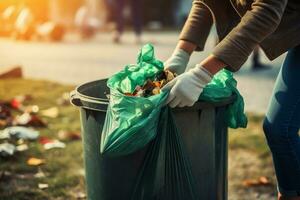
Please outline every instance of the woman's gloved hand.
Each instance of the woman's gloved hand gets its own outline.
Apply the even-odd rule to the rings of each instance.
[[[165,69],[167,69],[174,73],[175,73],[178,75],[182,74],[185,70],[189,61],[190,57],[190,54],[183,50],[179,48],[177,48],[173,53],[171,57],[165,62],[164,63]]]
[[[170,91],[166,104],[170,104],[168,105],[173,108],[179,106],[179,107],[190,106],[194,105],[194,103],[198,100],[201,93],[202,93],[203,89],[212,79],[213,75],[200,65],[196,65],[196,67],[178,76],[167,84],[162,88],[162,91],[165,91],[170,90]]]

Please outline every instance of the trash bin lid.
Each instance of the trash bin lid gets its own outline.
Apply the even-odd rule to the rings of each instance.
[[[76,106],[85,108],[86,109],[94,110],[104,112],[106,112],[109,101],[109,96],[110,90],[107,86],[106,81],[107,83],[107,79],[100,79],[102,80],[98,80],[86,83],[79,86],[73,91],[70,94],[71,103]],[[210,107],[220,107],[228,105],[232,103],[233,103],[236,98],[235,94],[232,96],[224,99],[224,100],[217,102],[213,102],[199,101],[197,102],[191,107],[176,108],[176,110],[199,110]]]

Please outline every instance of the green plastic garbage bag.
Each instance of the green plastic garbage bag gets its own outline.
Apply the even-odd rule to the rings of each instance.
[[[147,79],[154,79],[155,75],[163,70],[163,63],[154,57],[154,50],[152,45],[145,45],[141,50],[136,65],[127,65],[125,69],[114,75],[108,80],[107,84],[110,89],[110,103],[109,103],[101,140],[101,153],[105,153],[112,156],[126,155],[135,151],[143,147],[151,141],[155,136],[160,111],[163,104],[167,97],[167,93],[164,93],[146,98],[142,97],[133,97],[124,95],[123,93],[132,93],[137,85],[143,85]]]
[[[128,65],[121,71],[112,76],[108,81],[107,84],[110,89],[110,99],[101,139],[101,153],[113,156],[127,155],[140,149],[154,139],[157,133],[157,128],[159,116],[163,104],[167,97],[168,93],[164,92],[147,98],[143,97],[135,97],[123,95],[125,93],[132,93],[137,85],[143,85],[147,79],[153,80],[157,74],[163,70],[163,63],[155,58],[154,53],[154,49],[152,45],[148,44],[143,46],[138,56],[137,64]],[[222,101],[223,99],[235,94],[237,97],[233,105],[229,106],[227,113],[228,122],[228,126],[234,128],[245,127],[247,123],[247,119],[244,113],[244,106],[243,99],[236,88],[236,82],[233,77],[231,72],[223,70],[214,76],[212,82],[208,84],[199,98],[206,101],[213,102]]]
[[[155,75],[162,71],[164,67],[162,62],[156,59],[154,55],[154,48],[151,44],[147,44],[142,47],[137,59],[137,64],[130,64],[126,66],[123,70],[110,77],[107,83],[108,87],[113,91],[117,91],[122,94],[127,93],[132,93],[137,85],[144,85],[144,82],[148,79],[154,79]]]
[[[132,200],[150,200],[154,199],[159,200],[184,200],[182,199],[194,200],[199,199],[199,195],[197,193],[195,180],[191,170],[191,165],[186,153],[181,136],[177,128],[171,111],[169,107],[164,107],[161,111],[155,139],[151,141],[148,148],[140,171],[136,183],[135,188],[132,194]]]
[[[219,102],[233,95],[235,95],[236,98],[233,104],[229,105],[226,115],[227,115],[227,123],[230,128],[238,128],[240,127],[245,128],[247,125],[247,118],[244,112],[244,102],[243,98],[239,92],[237,88],[237,81],[233,78],[233,73],[225,69],[222,70],[214,75],[213,79],[204,89],[199,99],[210,102]]]

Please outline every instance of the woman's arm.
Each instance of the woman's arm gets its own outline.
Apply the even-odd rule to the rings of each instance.
[[[212,21],[212,16],[208,8],[199,1],[201,0],[194,0],[193,5],[188,18],[182,31],[180,37],[180,39],[176,47],[171,56],[164,64],[166,69],[168,69],[178,74],[178,75],[184,72],[189,61],[190,56],[195,49],[199,50],[203,50],[206,41],[212,25],[213,19]]]
[[[241,19],[240,23],[215,47],[212,53],[213,57],[227,64],[228,68],[233,71],[237,71],[247,59],[256,46],[262,41],[270,34],[275,31],[280,22],[286,6],[288,0],[255,0],[251,6],[251,10],[247,11],[245,15]]]
[[[193,5],[188,18],[186,22],[180,35],[180,39],[177,45],[176,49],[181,49],[185,51],[191,55],[194,50],[203,50],[206,41],[213,23],[213,19],[212,14],[208,7],[199,0],[194,0]],[[200,63],[203,67],[207,69],[212,75],[216,73],[227,65],[219,59],[212,55]]]
[[[165,90],[170,90],[167,102],[171,107],[175,107],[192,106],[198,99],[204,88],[212,79],[212,74],[214,74],[226,66],[233,71],[237,71],[246,60],[255,47],[266,37],[274,31],[275,31],[280,22],[282,16],[287,2],[287,0],[256,0],[252,5],[252,9],[249,11],[242,17],[241,21],[215,48],[212,55],[211,55],[194,68],[187,72],[179,76],[170,82],[165,86]],[[197,44],[195,42],[187,40],[192,43]],[[184,48],[184,42],[181,47]]]
[[[201,0],[194,0],[193,3],[191,10],[183,28],[179,37],[179,41],[177,47],[182,48],[187,50],[191,54],[197,47],[197,50],[203,50],[204,48],[205,43],[210,32],[213,22],[213,18],[211,13],[209,9],[202,2],[201,4]]]
[[[178,40],[180,41],[177,43],[176,49],[181,49],[188,53],[190,55],[192,54],[195,49],[196,49],[197,45],[191,42],[182,40]]]
[[[213,75],[215,74],[222,69],[226,67],[227,67],[227,63],[226,65],[224,62],[212,55],[209,56],[199,64],[203,67]]]

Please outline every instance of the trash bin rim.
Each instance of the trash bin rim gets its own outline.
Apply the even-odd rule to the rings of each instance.
[[[90,88],[86,86],[88,86],[99,82],[100,81],[105,81],[105,83],[107,79],[98,79],[100,80],[96,80],[82,84],[76,87],[75,90],[78,95],[79,96],[83,98],[84,99],[86,99],[98,101],[100,100],[101,101],[108,102],[109,100],[107,99],[94,97],[86,95],[79,91],[84,87],[85,89]]]
[[[226,106],[232,104],[236,99],[237,97],[234,93],[233,95],[219,102],[209,102],[201,100],[200,100],[197,102],[191,107],[177,107],[174,109],[180,111],[189,110],[201,110],[207,108],[214,108]]]
[[[106,82],[107,79],[101,79],[89,82],[80,85],[75,88],[75,90],[70,93],[70,100],[72,104],[78,107],[83,107],[81,108],[97,111],[106,112],[105,105],[106,107],[109,103],[109,99],[99,98],[90,96],[83,94],[80,90],[89,88],[99,83],[99,81]],[[180,108],[180,107],[175,108],[175,110],[181,111],[190,110],[199,110],[207,108],[213,108],[225,106],[230,104],[234,102],[235,99],[237,98],[235,94],[219,102],[209,102],[201,100],[197,102],[191,107],[184,107]],[[98,108],[98,106],[101,106],[101,109]]]

